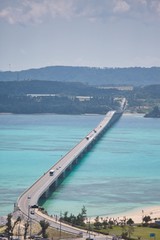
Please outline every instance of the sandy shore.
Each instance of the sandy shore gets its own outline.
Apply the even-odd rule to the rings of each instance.
[[[142,223],[142,218],[145,216],[150,216],[150,217],[154,223],[155,219],[159,219],[160,221],[160,206],[152,206],[150,207],[145,207],[142,209],[138,209],[127,212],[122,213],[108,216],[99,216],[99,219],[107,219],[105,218],[112,219],[117,219],[120,223],[120,221],[126,219],[127,221],[130,217],[134,222],[135,223]],[[6,220],[7,216],[0,216],[0,225],[4,225],[6,224]],[[91,219],[90,217],[90,222],[94,222],[96,217],[92,217]]]
[[[142,223],[142,218],[145,216],[150,216],[150,217],[154,223],[155,219],[160,219],[160,206],[152,206],[150,207],[145,207],[142,209],[138,209],[127,212],[122,213],[109,216],[102,216],[103,219],[107,218],[116,219],[119,221],[126,219],[127,219],[131,218],[134,222],[135,223]],[[94,222],[95,218],[92,218],[89,220]],[[101,220],[101,217],[100,218]]]

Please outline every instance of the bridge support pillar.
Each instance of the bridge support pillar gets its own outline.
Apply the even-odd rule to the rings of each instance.
[[[78,156],[75,160],[75,164],[79,163],[78,162]]]
[[[63,171],[62,175],[63,177],[64,179],[66,175],[66,171]]]
[[[58,178],[55,182],[55,188],[59,187],[58,186]]]
[[[48,188],[45,193],[45,198],[48,198],[50,193],[49,188]]]
[[[69,171],[73,170],[72,169],[72,163],[71,163],[68,168]]]

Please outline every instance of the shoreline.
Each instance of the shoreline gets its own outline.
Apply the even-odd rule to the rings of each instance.
[[[142,208],[144,212],[144,215],[150,215],[152,219],[153,218],[157,218],[155,217],[159,218],[160,216],[160,207],[158,206],[150,206],[148,207],[143,207],[136,209],[138,208],[131,210],[130,210],[126,212],[122,212],[114,214],[110,214],[109,217],[112,218],[119,218],[123,219],[124,217],[124,216],[128,218],[132,218],[135,223],[141,223],[142,221]],[[105,218],[105,216],[108,217],[106,214],[103,214],[102,217]],[[124,114],[129,115],[134,115],[129,113],[124,113]],[[135,115],[139,116],[140,115],[136,113]],[[154,212],[156,211],[157,213]],[[94,216],[93,219],[95,218]]]
[[[121,219],[123,222],[124,218],[126,221],[131,218],[134,222],[136,224],[141,224],[142,222],[143,217],[148,216],[150,216],[152,220],[151,222],[153,222],[156,220],[160,219],[160,205],[155,205],[151,206],[147,206],[142,208],[138,208],[125,212],[114,214],[112,216],[112,214],[108,216],[109,215],[100,215],[99,217],[100,221],[106,219],[118,220],[120,223]],[[0,226],[5,224],[7,218],[7,214],[6,216],[0,216]],[[95,222],[95,219],[97,216],[93,217],[89,217],[87,218],[91,221],[89,222]],[[14,212],[10,213],[14,215]]]
[[[5,112],[0,112],[0,115],[74,115],[72,116],[76,115],[80,115],[93,116],[98,115],[102,116],[100,115],[106,115],[102,113],[81,113],[73,114],[69,113],[65,114],[67,113],[62,113],[48,112],[36,113],[38,112],[28,113],[21,113]],[[146,114],[144,113],[139,113],[135,111],[136,112],[127,111],[125,112],[124,110],[123,115],[142,115],[142,116]]]
[[[118,213],[120,214],[115,214],[107,216],[108,215],[99,216],[99,219],[117,219],[119,221],[126,219],[127,220],[131,218],[134,222],[135,224],[139,224],[143,222],[142,221],[143,217],[148,216],[150,216],[153,223],[157,218],[157,220],[160,219],[160,205],[155,205],[151,206],[147,206],[142,208],[137,208],[126,212]],[[90,220],[91,222],[95,222],[94,221],[96,217],[91,217]]]

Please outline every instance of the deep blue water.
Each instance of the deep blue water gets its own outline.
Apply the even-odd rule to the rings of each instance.
[[[65,211],[76,214],[79,213],[83,205],[86,207],[88,215],[92,216],[101,215],[108,215],[122,212],[150,205],[155,205],[159,204],[160,168],[160,119],[147,119],[137,115],[123,115],[121,119],[113,126],[82,160],[81,162],[65,180],[57,190],[44,205],[49,214],[58,214]],[[13,205],[21,193],[75,145],[91,130],[98,125],[104,116],[98,115],[84,115],[74,116],[45,114],[43,115],[0,115],[0,215],[5,215],[13,210]]]

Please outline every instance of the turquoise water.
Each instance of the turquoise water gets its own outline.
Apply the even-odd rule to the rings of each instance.
[[[67,211],[70,213],[76,214],[80,212],[83,205],[86,207],[88,216],[104,215],[108,215],[127,211],[146,206],[159,204],[159,196],[160,176],[159,172],[160,166],[160,119],[147,119],[137,115],[124,115],[103,137],[82,160],[81,162],[65,180],[57,190],[44,205],[49,214],[57,215],[61,212]],[[19,195],[78,142],[103,119],[103,116],[97,115],[68,116],[66,115],[0,115],[0,215],[5,215],[13,210],[13,205]]]

